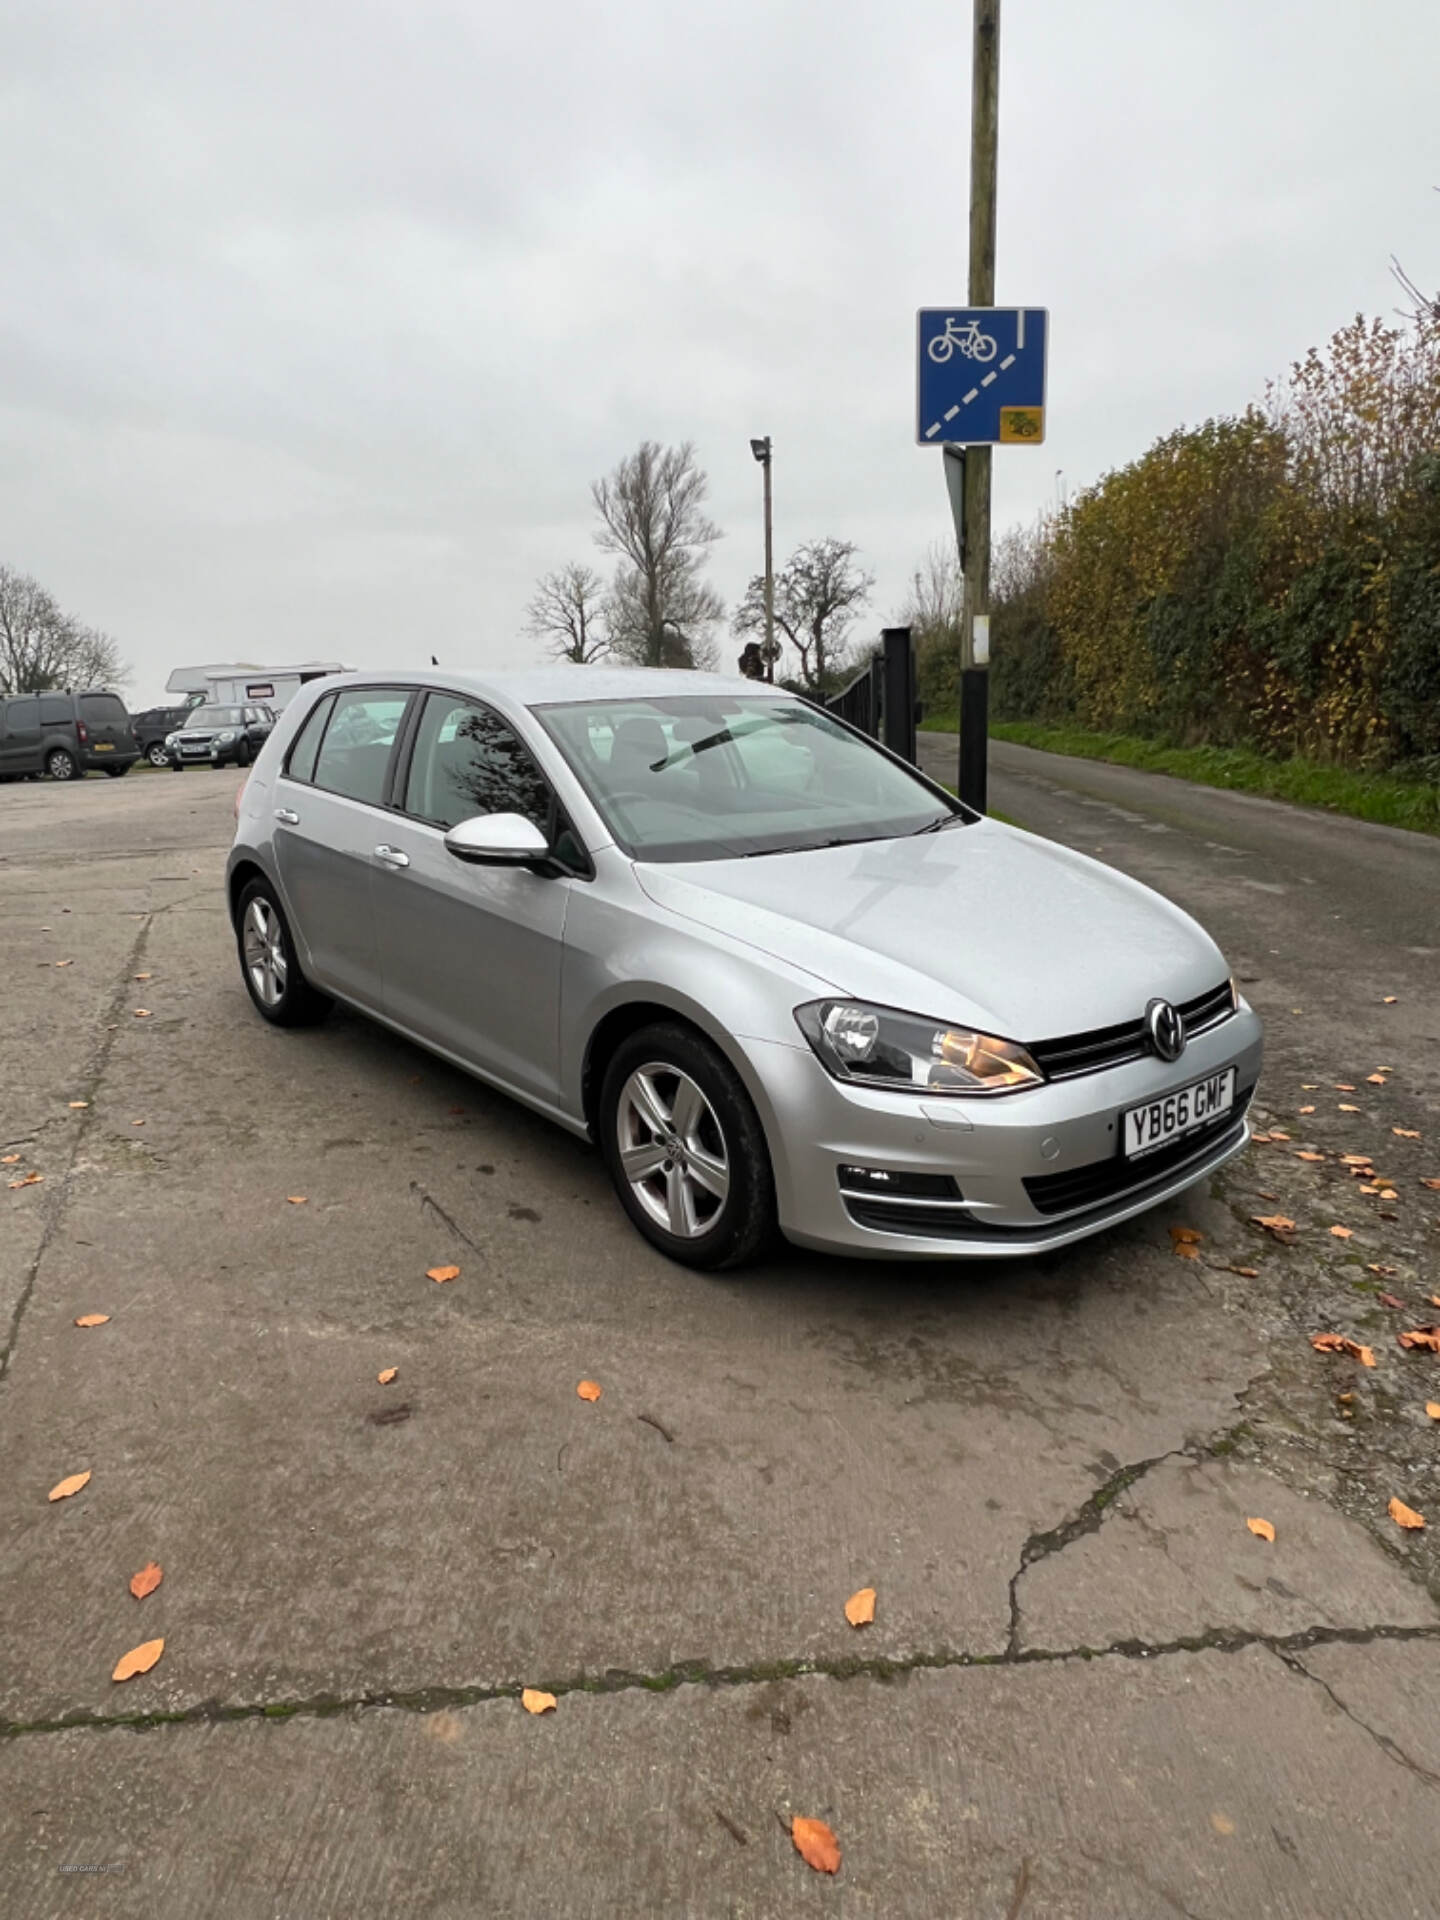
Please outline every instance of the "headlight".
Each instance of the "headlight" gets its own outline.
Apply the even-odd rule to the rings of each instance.
[[[1004,1093],[1042,1084],[1044,1077],[1023,1046],[1013,1042],[858,1001],[816,1001],[796,1009],[796,1021],[824,1066],[839,1080],[918,1093],[982,1095]]]
[[[216,736],[217,744],[227,744],[234,741],[236,734],[235,730],[226,729],[222,731]]]
[[[174,731],[165,737],[165,744],[167,748],[172,747],[178,744],[179,734]]]

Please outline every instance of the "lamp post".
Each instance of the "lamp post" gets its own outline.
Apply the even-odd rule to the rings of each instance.
[[[774,595],[772,497],[772,439],[768,435],[762,438],[751,438],[750,444],[753,457],[763,467],[764,556],[765,664],[767,681],[773,683],[777,650],[774,638]]]

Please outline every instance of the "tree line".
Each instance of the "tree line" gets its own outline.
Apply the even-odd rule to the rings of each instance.
[[[118,643],[111,636],[63,611],[51,593],[33,578],[0,563],[0,696],[67,688],[114,687],[128,680],[130,670],[121,657]]]
[[[1064,508],[997,542],[992,579],[992,707],[997,716],[1140,734],[1180,744],[1237,746],[1361,767],[1405,767],[1440,778],[1440,306],[1421,300],[1397,326],[1359,315],[1267,388],[1261,404],[1164,435],[1136,461],[1106,474]],[[916,577],[910,612],[921,638],[922,691],[936,704],[952,705],[958,656],[959,602],[953,567],[938,549]]]
[[[702,573],[711,547],[724,536],[705,511],[709,483],[690,442],[666,448],[647,440],[590,488],[596,516],[595,546],[615,559],[609,577],[586,561],[570,561],[540,578],[528,609],[526,630],[555,657],[585,666],[606,658],[638,666],[714,669],[722,663],[721,631],[727,618],[724,602]],[[868,603],[875,579],[860,566],[855,544],[835,537],[802,543],[777,570],[773,587],[776,638],[794,651],[793,675],[784,682],[816,696],[834,692],[856,665],[855,622]],[[743,642],[764,638],[764,577],[754,575],[729,620],[732,635]]]

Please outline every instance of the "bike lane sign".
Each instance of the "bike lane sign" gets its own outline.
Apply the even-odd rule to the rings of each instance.
[[[1043,442],[1048,318],[1047,309],[953,308],[920,309],[917,318],[917,442],[923,446],[947,443],[1039,445]]]

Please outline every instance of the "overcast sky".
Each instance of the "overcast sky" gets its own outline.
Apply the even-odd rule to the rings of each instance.
[[[0,287],[0,560],[40,577],[72,612],[115,633],[133,664],[132,706],[156,697],[173,665],[228,658],[522,664],[536,656],[522,617],[536,574],[592,550],[588,483],[644,438],[696,441],[722,527],[711,574],[731,604],[761,562],[760,487],[748,436],[774,435],[777,552],[820,534],[855,539],[878,578],[874,625],[897,607],[926,543],[950,533],[938,451],[914,445],[914,308],[965,299],[970,10],[963,0],[645,0],[432,4],[432,0],[8,1],[0,68],[0,171],[6,241]],[[1390,311],[1392,249],[1424,285],[1440,284],[1440,3],[1424,0],[1003,0],[998,301],[1051,308],[1048,442],[997,452],[997,524],[1019,519],[1130,457],[1174,425],[1244,406],[1276,372],[1359,310]]]

